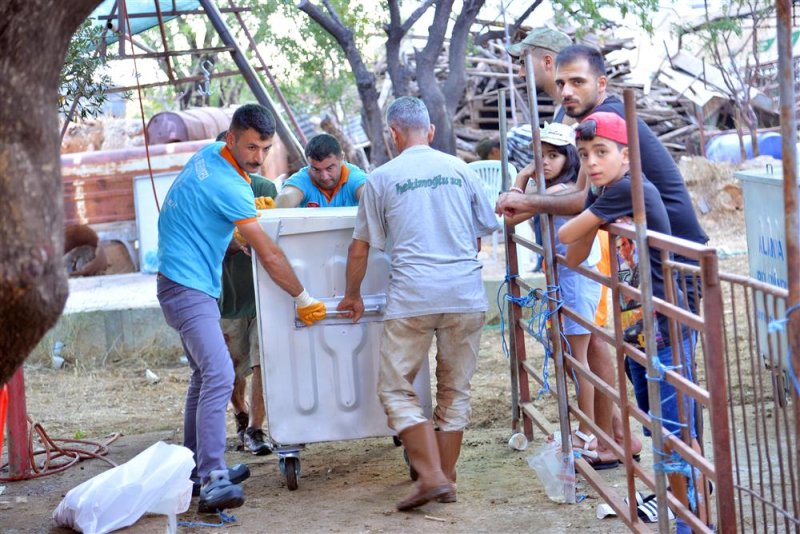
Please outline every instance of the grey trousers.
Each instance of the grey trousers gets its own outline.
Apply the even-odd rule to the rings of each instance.
[[[198,476],[205,482],[211,471],[227,469],[224,458],[226,435],[225,418],[234,383],[234,372],[232,362],[220,326],[220,314],[216,299],[202,292],[179,284],[159,275],[157,283],[157,296],[168,325],[179,332],[191,371],[190,381],[185,403],[184,422],[184,445],[194,452]]]

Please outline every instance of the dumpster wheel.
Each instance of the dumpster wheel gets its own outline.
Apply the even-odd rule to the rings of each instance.
[[[288,456],[280,459],[280,468],[286,479],[287,486],[290,491],[295,491],[298,487],[298,480],[300,472],[300,462],[299,458],[292,456]]]

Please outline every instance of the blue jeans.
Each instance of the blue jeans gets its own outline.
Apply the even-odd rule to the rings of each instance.
[[[675,387],[666,381],[659,382],[660,389],[662,425],[668,432],[677,435],[682,427],[679,423],[678,398]],[[638,407],[645,412],[649,412],[650,408],[648,393],[647,369],[627,356],[625,360],[627,374],[632,382]],[[685,337],[683,341],[682,356],[683,360],[681,369],[676,371],[689,380],[693,380],[692,375],[693,349],[691,337]],[[689,426],[692,437],[697,437],[694,414],[695,408],[695,401],[690,397],[684,394],[684,412],[687,416]],[[663,366],[672,366],[672,347],[668,345],[658,351],[657,356]],[[645,436],[651,436],[650,430],[645,427],[643,431]]]
[[[220,313],[216,299],[200,291],[181,285],[159,275],[157,282],[157,296],[168,325],[179,332],[191,371],[191,375],[185,403],[184,424],[184,445],[194,453],[199,477],[205,483],[211,471],[227,469],[224,458],[226,434],[225,420],[227,405],[233,391],[234,373],[232,362],[220,326]]]

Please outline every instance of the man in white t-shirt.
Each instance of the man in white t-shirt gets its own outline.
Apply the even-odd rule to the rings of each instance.
[[[391,274],[381,347],[378,392],[388,417],[389,426],[397,431],[406,449],[411,465],[419,475],[414,493],[396,505],[399,510],[410,510],[434,499],[444,502],[455,502],[455,467],[460,451],[463,433],[470,416],[470,381],[475,369],[487,302],[481,276],[481,265],[477,258],[478,239],[498,229],[497,221],[476,174],[460,159],[432,149],[429,145],[434,133],[425,104],[417,98],[403,97],[396,100],[387,110],[387,121],[393,141],[402,154],[372,172],[364,187],[347,264],[347,282],[345,296],[337,309],[349,312],[355,322],[361,317],[364,308],[359,288],[366,272],[369,247],[383,249],[391,242]],[[437,380],[436,403],[432,421],[426,418],[411,383],[425,361],[434,335],[437,341],[436,372]]]

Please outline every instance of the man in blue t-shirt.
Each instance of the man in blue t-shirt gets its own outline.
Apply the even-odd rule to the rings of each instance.
[[[213,143],[198,151],[189,161],[173,183],[163,203],[158,222],[159,233],[157,295],[167,323],[179,332],[191,371],[184,413],[184,445],[194,452],[197,469],[193,476],[201,483],[198,511],[206,514],[244,504],[244,493],[238,483],[249,475],[248,470],[227,469],[225,462],[225,411],[234,386],[233,366],[220,326],[220,312],[217,301],[220,294],[223,259],[236,227],[256,253],[257,257],[276,284],[294,297],[299,318],[309,325],[325,318],[325,305],[310,296],[301,284],[281,249],[266,235],[258,222],[254,195],[250,185],[249,173],[258,171],[272,145],[276,125],[272,114],[263,106],[250,104],[241,107],[235,112],[224,143]]]
[[[305,149],[305,154],[310,164],[293,175],[285,182],[276,202],[277,208],[312,207],[344,207],[357,205],[367,176],[359,167],[343,161],[343,150],[336,138],[328,134],[320,134],[310,139]]]

